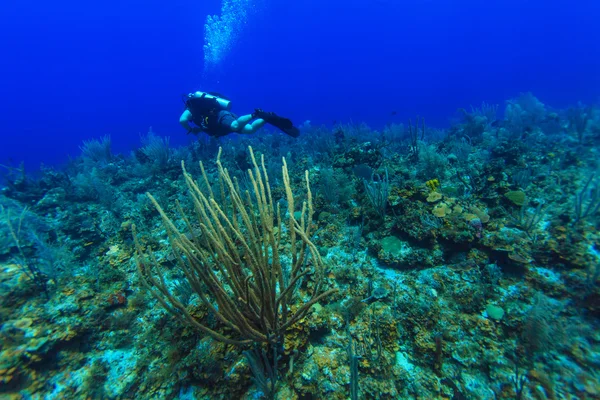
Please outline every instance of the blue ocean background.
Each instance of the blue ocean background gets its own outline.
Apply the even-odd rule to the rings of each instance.
[[[153,132],[171,137],[171,144],[186,144],[190,139],[177,123],[183,107],[180,95],[200,89],[218,91],[233,99],[233,111],[241,115],[259,107],[291,117],[297,124],[309,119],[313,125],[364,121],[376,130],[391,122],[401,123],[420,114],[430,126],[446,127],[458,108],[485,103],[500,104],[522,92],[531,92],[547,105],[562,108],[581,102],[589,104],[597,102],[600,85],[599,19],[600,7],[597,1],[482,1],[468,0],[390,1],[286,1],[280,0],[234,1],[230,10],[240,27],[215,62],[208,66],[204,52],[206,15],[222,15],[222,2],[177,0],[167,3],[160,1],[95,2],[65,1],[53,2],[4,0],[0,6],[0,75],[2,79],[0,164],[17,164],[23,160],[27,169],[36,170],[41,163],[55,165],[77,155],[82,141],[110,135],[114,152],[127,152],[140,146],[140,136],[152,126]]]

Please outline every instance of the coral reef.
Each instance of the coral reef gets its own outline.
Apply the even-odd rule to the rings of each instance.
[[[8,398],[173,398],[376,399],[421,398],[516,399],[600,398],[600,243],[599,110],[581,105],[565,110],[554,110],[528,93],[507,102],[503,119],[492,104],[459,112],[462,119],[445,131],[426,126],[421,118],[416,125],[391,125],[378,132],[365,125],[341,124],[331,129],[306,125],[297,140],[277,133],[199,141],[187,147],[172,147],[152,130],[132,156],[113,154],[109,137],[83,142],[80,156],[62,170],[43,168],[35,179],[18,166],[7,170],[0,200],[0,396]]]

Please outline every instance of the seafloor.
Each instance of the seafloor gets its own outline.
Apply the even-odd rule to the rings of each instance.
[[[20,166],[2,166],[6,184],[0,194],[0,397],[10,399],[349,399],[600,399],[600,234],[600,179],[599,172],[600,109],[581,105],[558,111],[526,93],[501,107],[486,105],[461,111],[450,129],[433,129],[419,118],[376,131],[363,124],[338,125],[332,130],[303,124],[298,140],[275,132],[213,139],[201,135],[193,145],[177,148],[153,132],[144,137],[140,149],[128,155],[113,154],[109,137],[82,143],[80,156],[63,168],[26,171]],[[165,210],[162,219],[156,205]]]

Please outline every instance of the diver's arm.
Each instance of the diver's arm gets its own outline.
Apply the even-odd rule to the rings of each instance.
[[[186,109],[182,114],[179,121],[186,131],[191,132],[193,131],[193,127],[189,124],[192,119],[192,115],[190,111]]]

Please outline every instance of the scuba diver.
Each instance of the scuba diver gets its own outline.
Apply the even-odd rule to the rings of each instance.
[[[291,120],[279,116],[274,113],[256,109],[254,113],[238,117],[230,111],[232,103],[224,96],[214,92],[202,92],[198,91],[184,96],[183,100],[186,107],[179,120],[180,124],[190,133],[196,134],[203,132],[211,136],[220,137],[234,132],[242,134],[252,134],[268,123],[278,128],[290,136],[295,138],[299,136],[299,131],[293,124]]]

